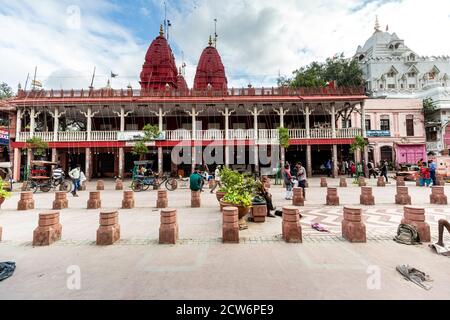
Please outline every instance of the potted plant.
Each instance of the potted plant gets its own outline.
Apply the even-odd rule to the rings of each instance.
[[[34,154],[37,158],[41,159],[45,157],[46,153],[46,149],[48,148],[48,143],[42,140],[41,138],[37,137],[32,137],[32,138],[26,140],[27,146],[28,148],[34,150]]]
[[[0,206],[2,205],[5,200],[11,196],[11,192],[8,191],[4,189],[3,181],[4,180],[0,178]]]
[[[235,182],[227,187],[225,196],[220,200],[221,208],[228,206],[234,206],[238,208],[239,222],[240,229],[244,229],[248,227],[247,226],[245,218],[250,211],[252,205],[253,195],[255,190],[256,184],[255,180],[251,177],[246,176],[237,172],[229,170],[232,172],[226,173],[230,175],[230,181]]]

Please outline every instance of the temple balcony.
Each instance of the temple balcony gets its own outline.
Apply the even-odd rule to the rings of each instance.
[[[192,140],[201,141],[228,140],[257,140],[259,144],[278,144],[278,129],[259,129],[255,138],[254,129],[238,129],[228,130],[227,135],[225,130],[216,129],[204,130],[196,130],[194,138],[192,135],[192,130],[182,129],[177,130],[166,130],[155,140],[180,141]],[[61,131],[57,132],[34,132],[33,136],[40,138],[44,141],[49,142],[74,142],[97,141],[136,141],[144,134],[140,131],[93,131],[89,132],[85,131]],[[300,140],[303,139],[333,139],[332,129],[322,128],[324,129],[310,129],[310,134],[308,138],[307,129],[289,129],[289,133],[290,139]],[[357,135],[361,135],[361,129],[357,128],[348,128],[344,129],[336,129],[336,139],[349,139],[353,138]],[[24,142],[31,137],[31,132],[20,132],[16,140],[18,142]]]

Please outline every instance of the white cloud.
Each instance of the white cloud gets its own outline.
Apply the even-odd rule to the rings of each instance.
[[[450,54],[450,42],[445,40],[445,34],[450,28],[450,1],[446,0],[337,0],[287,0],[280,2],[269,0],[234,0],[224,3],[218,0],[198,0],[177,3],[168,2],[168,14],[173,26],[171,30],[171,44],[177,53],[177,64],[181,65],[181,53],[183,49],[187,65],[186,78],[188,85],[192,86],[198,59],[208,40],[209,35],[214,33],[214,18],[218,18],[218,48],[227,72],[230,86],[241,87],[251,82],[254,86],[273,86],[278,73],[289,75],[293,70],[314,60],[322,60],[342,51],[348,56],[353,55],[358,45],[363,45],[373,32],[375,15],[379,16],[381,25],[389,24],[389,31],[397,33],[411,49],[422,55],[435,55]],[[139,75],[149,43],[133,36],[132,31],[107,18],[107,13],[116,12],[118,8],[106,0],[55,1],[45,0],[6,1],[0,0],[0,30],[7,31],[9,36],[0,38],[0,79],[15,87],[19,81],[24,85],[25,77],[38,65],[38,77],[46,87],[65,88],[88,87],[93,67],[97,66],[96,88],[104,86],[111,70],[120,75],[112,81],[113,87],[124,87],[129,83],[138,88]],[[80,9],[80,28],[77,28],[76,12],[67,9],[75,1]],[[149,13],[148,8],[135,14]],[[159,5],[160,0],[152,0]]]

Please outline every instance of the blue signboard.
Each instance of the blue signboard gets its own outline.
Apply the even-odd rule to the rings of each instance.
[[[7,130],[1,129],[0,130],[0,145],[9,145],[9,132]]]
[[[366,136],[369,137],[390,137],[391,135],[389,130],[369,130],[367,131],[366,132]]]

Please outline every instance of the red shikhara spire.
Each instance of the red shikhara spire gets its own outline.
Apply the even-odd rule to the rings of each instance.
[[[165,90],[168,83],[171,89],[177,89],[177,78],[178,74],[173,53],[164,35],[164,31],[161,25],[160,34],[151,44],[147,52],[141,74],[140,75],[140,83],[142,89],[159,90]]]
[[[204,90],[208,89],[208,84],[210,84],[212,90],[217,91],[227,90],[227,80],[224,67],[222,63],[221,58],[216,48],[212,46],[212,40],[210,36],[209,46],[205,48],[200,58],[197,68],[193,89],[196,90]]]

